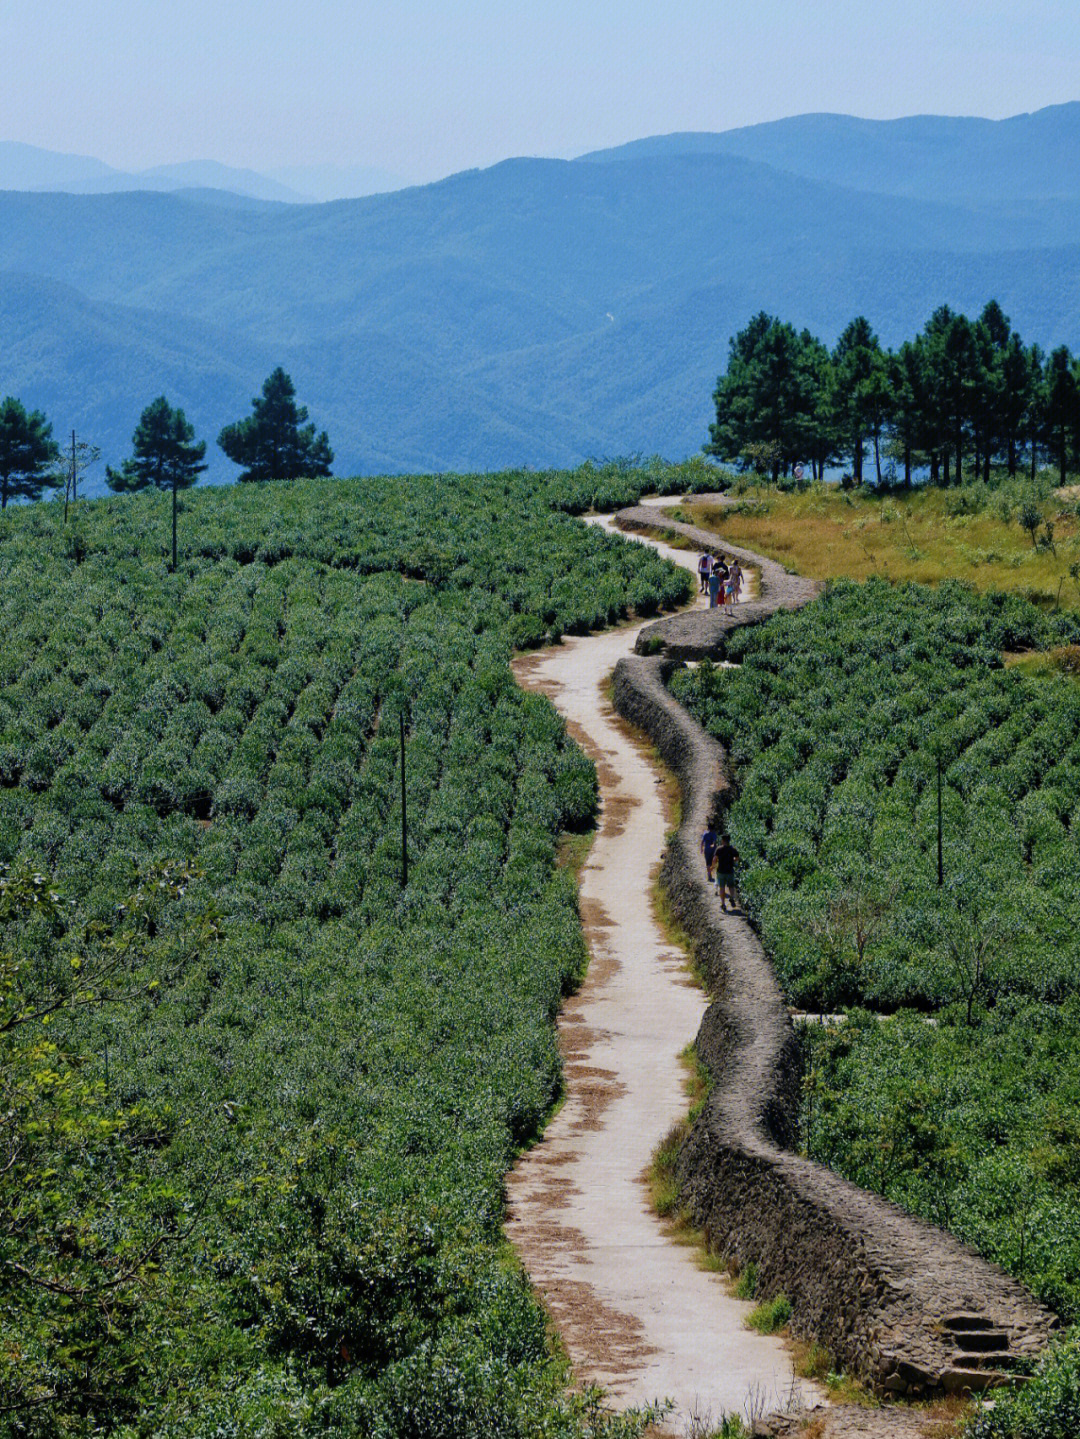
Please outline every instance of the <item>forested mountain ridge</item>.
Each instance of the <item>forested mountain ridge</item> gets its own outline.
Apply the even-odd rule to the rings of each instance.
[[[692,132],[653,137],[580,157],[585,161],[602,162],[692,153],[732,155],[764,163],[803,177],[883,194],[955,203],[959,197],[980,207],[1021,201],[1075,199],[1080,195],[1080,171],[1075,162],[1080,149],[1080,101],[994,121],[975,117],[914,116],[891,120],[870,120],[834,113],[807,114],[718,133]]]
[[[163,389],[207,439],[242,412],[268,370],[281,363],[292,375],[318,426],[329,430],[339,473],[483,469],[523,463],[541,466],[634,451],[679,456],[695,452],[707,437],[711,393],[731,335],[762,307],[833,341],[854,313],[864,312],[887,345],[917,330],[940,302],[973,313],[994,295],[1026,336],[1046,347],[1075,342],[1080,331],[1080,197],[1062,199],[984,213],[935,201],[898,200],[793,175],[751,158],[675,152],[603,164],[521,159],[396,193],[315,206],[227,205],[211,194],[0,194],[0,315],[5,341],[0,389],[48,412],[59,434],[73,427],[100,443],[113,463],[123,453],[142,406]],[[231,479],[233,469],[212,449],[210,479]]]

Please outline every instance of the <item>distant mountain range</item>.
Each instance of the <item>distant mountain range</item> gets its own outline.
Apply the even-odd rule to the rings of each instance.
[[[1,193],[0,205],[0,390],[46,410],[61,433],[74,427],[119,459],[144,404],[163,391],[212,442],[222,424],[245,414],[265,375],[279,362],[290,371],[315,423],[330,430],[338,473],[541,466],[640,450],[678,456],[697,451],[706,436],[711,392],[731,334],[763,307],[833,340],[851,315],[865,313],[888,344],[915,332],[939,302],[974,311],[995,295],[1029,341],[1080,343],[1080,103],[1000,122],[922,118],[888,123],[813,115],[724,134],[659,137],[572,161],[516,160],[428,185],[355,200],[304,206],[200,183],[176,193]],[[226,479],[235,471],[212,446],[210,479]],[[214,174],[184,172],[184,180],[213,182]],[[67,183],[93,184],[88,170]]]
[[[261,173],[205,160],[160,166],[136,172],[121,171],[91,157],[58,153],[15,142],[0,141],[0,190],[57,191],[79,194],[154,191],[216,190],[267,202],[310,203],[358,197],[405,188],[407,181],[384,170],[360,166],[313,165],[284,167]]]
[[[981,209],[1039,201],[1075,200],[1080,193],[1080,101],[996,121],[963,117],[916,116],[888,121],[876,121],[829,113],[810,114],[720,133],[684,133],[646,139],[581,157],[593,161],[653,158],[673,154],[725,154],[756,161],[814,180],[899,197],[966,205]]]

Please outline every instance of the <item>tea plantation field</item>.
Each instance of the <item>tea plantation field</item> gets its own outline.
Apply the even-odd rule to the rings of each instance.
[[[651,477],[589,467],[571,474],[302,483],[192,492],[183,505],[179,571],[166,570],[167,503],[156,496],[81,503],[66,527],[56,504],[9,509],[0,522],[0,1431],[23,1435],[313,1436],[572,1435],[631,1432],[633,1425],[600,1420],[589,1397],[571,1399],[540,1313],[502,1239],[503,1175],[517,1148],[536,1134],[560,1089],[553,1015],[585,963],[573,885],[555,862],[560,832],[590,825],[596,778],[547,701],[518,691],[507,664],[513,648],[683,602],[689,578],[643,549],[579,524],[573,512],[633,500]],[[407,732],[408,888],[401,888],[400,717]],[[698,479],[699,466],[665,478],[682,488]]]
[[[839,582],[807,609],[731,635],[727,656],[742,667],[681,672],[673,684],[679,696],[729,748],[739,781],[728,824],[743,861],[742,893],[793,1004],[815,1011],[848,1010],[847,1023],[807,1026],[802,1140],[809,1154],[956,1233],[1018,1276],[1068,1321],[1080,1320],[1080,686],[1069,672],[1079,655],[1080,617],[1042,612],[1015,596],[979,595],[953,582],[934,588]],[[1045,651],[1044,667],[1004,667],[1003,652]],[[942,882],[938,884],[938,763],[941,758]]]

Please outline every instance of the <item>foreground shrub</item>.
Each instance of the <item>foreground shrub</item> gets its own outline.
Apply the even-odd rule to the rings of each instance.
[[[1080,1339],[1075,1330],[1053,1348],[1028,1384],[1016,1391],[994,1394],[995,1404],[993,1410],[978,1412],[964,1430],[964,1439],[1074,1439],[1080,1432]]]

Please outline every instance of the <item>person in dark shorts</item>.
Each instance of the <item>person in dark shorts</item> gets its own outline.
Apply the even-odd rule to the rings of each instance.
[[[719,841],[713,823],[710,821],[706,830],[701,838],[700,847],[705,859],[707,880],[712,882],[713,876],[715,857]]]
[[[737,901],[735,885],[735,867],[739,856],[726,834],[720,837],[715,856],[717,892],[721,900],[721,908],[726,911],[730,900],[732,913],[737,909]]]
[[[713,562],[712,555],[708,552],[704,552],[698,559],[698,571],[700,584],[699,589],[699,594],[707,594],[709,577]]]

